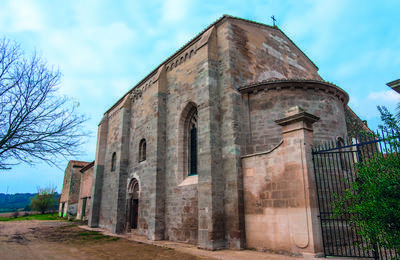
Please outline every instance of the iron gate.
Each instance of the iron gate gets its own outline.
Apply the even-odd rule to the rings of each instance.
[[[346,214],[340,217],[334,217],[332,203],[335,199],[336,195],[342,195],[349,186],[349,182],[355,181],[356,176],[355,169],[355,165],[359,162],[367,160],[373,156],[383,156],[389,152],[393,152],[394,142],[400,142],[399,136],[389,138],[380,133],[381,138],[361,136],[357,138],[339,138],[335,141],[324,144],[314,148],[312,152],[314,169],[316,181],[319,207],[324,249],[325,256],[332,256],[355,257],[382,259],[391,259],[396,256],[396,251],[385,250],[364,240],[357,232],[357,227],[350,224],[350,215]]]

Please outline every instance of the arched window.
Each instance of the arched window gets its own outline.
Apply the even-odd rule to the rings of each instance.
[[[197,120],[198,118],[197,109],[196,109],[191,116],[189,123],[189,126],[187,130],[188,132],[188,148],[187,146],[188,152],[188,175],[194,175],[198,173],[197,168],[198,155],[197,150]]]
[[[198,174],[199,169],[198,162],[198,152],[199,148],[198,141],[198,124],[199,120],[198,115],[197,104],[190,101],[185,106],[182,110],[181,115],[179,120],[178,131],[178,144],[177,148],[178,156],[177,161],[179,174],[178,177],[179,177],[178,181],[182,182],[186,177]]]
[[[116,154],[115,151],[112,155],[111,164],[111,171],[115,171],[116,163]]]
[[[144,139],[142,139],[139,144],[139,162],[145,161],[146,159],[146,140]]]

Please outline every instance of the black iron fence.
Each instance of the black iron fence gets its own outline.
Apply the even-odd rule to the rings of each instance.
[[[396,255],[396,250],[387,250],[364,240],[357,232],[357,226],[350,224],[350,214],[345,214],[339,217],[334,217],[332,203],[337,199],[337,195],[342,195],[346,189],[350,188],[349,183],[356,180],[356,173],[355,168],[356,164],[367,160],[375,156],[385,156],[390,153],[400,154],[398,150],[400,141],[400,135],[388,134],[381,132],[379,134],[373,135],[360,135],[359,137],[337,138],[337,140],[323,144],[312,150],[314,169],[317,187],[318,199],[325,256],[362,257],[360,258],[393,259]]]

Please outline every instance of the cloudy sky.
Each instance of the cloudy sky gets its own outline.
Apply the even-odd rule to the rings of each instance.
[[[109,108],[125,93],[164,60],[201,31],[224,14],[235,16],[271,25],[273,14],[277,19],[277,24],[320,69],[320,74],[324,79],[341,87],[350,95],[350,107],[374,129],[379,124],[379,115],[375,106],[383,104],[394,111],[400,96],[390,90],[386,83],[400,78],[400,24],[398,16],[400,1],[396,0],[371,1],[367,0],[239,0],[231,1],[149,0],[145,1],[133,0],[118,1],[84,0],[80,1],[2,0],[0,6],[0,37],[6,37],[19,42],[28,54],[36,50],[52,65],[59,67],[63,74],[60,91],[80,103],[79,111],[91,117],[86,127],[94,133],[85,149],[85,156],[69,159],[90,161],[94,160],[97,126],[104,112]],[[64,171],[41,163],[33,167],[21,165],[0,174],[0,193],[36,192],[37,186],[55,185],[61,191]],[[65,168],[67,162],[60,167]]]

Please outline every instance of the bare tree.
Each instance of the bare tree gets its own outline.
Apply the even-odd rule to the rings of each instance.
[[[88,119],[76,113],[76,105],[68,98],[57,93],[62,73],[57,69],[48,66],[46,62],[35,53],[30,58],[26,58],[19,44],[4,38],[0,40],[0,170],[6,170],[21,162],[33,164],[41,160],[53,165],[62,157],[79,155],[79,147],[83,142],[83,138],[88,134],[83,131],[83,125]]]

